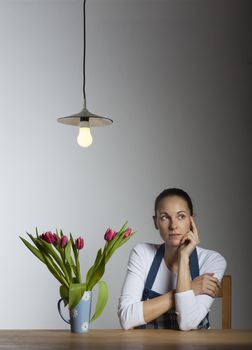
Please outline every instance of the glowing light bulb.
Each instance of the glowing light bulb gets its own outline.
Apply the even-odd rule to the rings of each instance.
[[[89,127],[80,127],[79,129],[79,133],[77,138],[77,142],[79,146],[84,147],[89,147],[92,143],[93,139],[91,134],[90,129]]]

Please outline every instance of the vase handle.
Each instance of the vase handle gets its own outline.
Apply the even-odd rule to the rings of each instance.
[[[70,324],[70,320],[65,319],[63,315],[62,316],[61,307],[61,302],[64,300],[62,298],[59,300],[57,305],[59,314],[61,317],[66,323]]]

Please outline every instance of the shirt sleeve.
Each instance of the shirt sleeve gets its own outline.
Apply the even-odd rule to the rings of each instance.
[[[205,317],[209,311],[214,299],[208,295],[204,294],[196,296],[192,290],[188,290],[183,292],[175,293],[175,304],[177,316],[178,323],[181,330],[186,330],[197,329],[199,324]],[[200,270],[200,275],[207,273],[214,273],[214,277],[218,278],[221,281],[226,269],[227,264],[225,259],[218,253],[212,251],[211,254],[208,254],[205,259]]]
[[[142,294],[144,287],[146,270],[145,272],[146,261],[144,261],[144,253],[143,248],[141,244],[138,244],[132,251],[130,255],[128,265],[127,272],[122,291],[121,295],[119,299],[118,311],[118,315],[120,322],[122,328],[126,330],[140,325],[146,324],[144,320],[143,313],[143,309]]]

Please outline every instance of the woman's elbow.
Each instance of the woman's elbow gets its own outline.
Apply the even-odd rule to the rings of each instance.
[[[129,324],[125,318],[119,316],[119,321],[122,329],[125,330],[129,330],[131,328]]]
[[[121,328],[126,331],[132,329],[132,328],[129,324],[125,323],[121,323]]]
[[[128,320],[127,313],[126,314],[125,310],[121,309],[121,311],[119,308],[118,312],[118,316],[121,327],[124,330],[128,330],[132,328]]]
[[[191,325],[185,322],[181,322],[180,324],[179,322],[179,330],[184,331],[189,331],[193,329],[194,329]]]
[[[198,321],[196,320],[192,320],[184,319],[183,317],[179,317],[178,315],[177,320],[179,328],[179,330],[184,331],[189,331],[195,329],[197,329],[198,323]]]
[[[119,305],[118,310],[118,316],[120,323],[122,329],[127,330],[131,329],[138,326],[145,324],[144,320],[143,319],[141,303],[137,302],[132,304],[126,305]]]

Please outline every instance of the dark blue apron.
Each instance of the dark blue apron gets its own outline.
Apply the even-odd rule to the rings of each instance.
[[[157,251],[149,271],[146,281],[145,286],[143,291],[142,300],[143,301],[157,297],[161,295],[151,289],[153,285],[158,271],[164,255],[165,248],[165,244],[162,244]],[[159,318],[137,328],[157,328],[180,329],[177,321],[177,316],[175,312],[175,308],[172,308],[167,312],[160,316]],[[198,276],[199,276],[199,269],[198,258],[196,249],[195,248],[189,259],[189,265],[191,277],[192,280]],[[210,326],[208,317],[209,315],[208,313],[205,318],[201,322],[198,326],[198,329],[205,328],[206,330]]]

